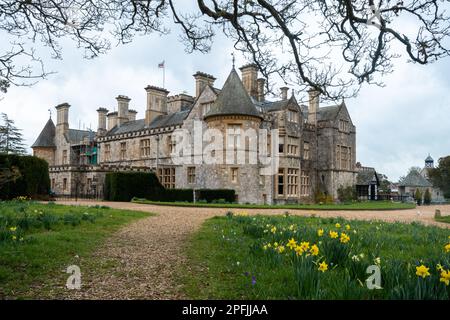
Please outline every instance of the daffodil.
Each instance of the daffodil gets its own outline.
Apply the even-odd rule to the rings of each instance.
[[[285,251],[285,247],[281,245],[278,247],[278,252],[281,253],[283,253]]]
[[[335,226],[337,228],[341,228],[341,225],[338,223],[336,223]]]
[[[279,244],[277,243],[279,242],[274,242],[274,248],[277,248]]]
[[[301,256],[304,252],[304,251],[301,246],[296,246],[294,250],[295,250],[297,256]]]
[[[324,232],[324,230],[323,229],[319,229],[317,232],[317,233],[319,237],[323,236]]]
[[[329,234],[331,239],[332,238],[333,239],[338,238],[338,233],[334,231],[330,231]]]
[[[350,237],[346,234],[345,233],[341,233],[340,242],[346,244],[344,243],[348,243],[350,241]]]
[[[17,227],[11,227],[8,229],[12,232],[15,232],[17,229]]]
[[[274,235],[276,233],[277,229],[274,225],[271,229],[271,231]]]
[[[440,282],[446,283],[445,284],[447,287],[450,283],[450,271],[446,270],[448,271],[442,270],[440,276]]]
[[[316,256],[319,254],[319,250],[318,246],[314,244],[313,246],[312,244],[310,251],[311,255]]]
[[[291,250],[295,249],[296,245],[297,247],[297,241],[296,243],[295,239],[291,238],[288,242],[287,247],[291,249]]]
[[[416,267],[416,275],[421,277],[423,278],[427,278],[425,277],[430,276],[429,270],[430,269],[423,265]]]
[[[18,238],[14,235],[11,237],[13,241],[14,241]]]
[[[448,244],[444,247],[446,253],[450,252],[450,243]]]
[[[263,248],[263,250],[267,250],[268,246],[266,245],[264,245]]]
[[[303,251],[307,251],[309,248],[310,247],[309,242],[302,242],[301,241],[300,246],[303,250]]]
[[[380,265],[381,263],[381,259],[382,258],[378,257],[374,259],[374,263],[377,265]]]
[[[345,226],[346,230],[350,230],[351,228],[352,227],[348,224]]]
[[[267,245],[268,248],[271,248],[272,246],[271,242],[270,244],[269,242]]]
[[[436,269],[439,271],[443,271],[444,270],[442,265],[441,264],[437,264]]]
[[[321,263],[320,262],[318,270],[322,272],[324,272],[328,270],[328,266],[325,261]]]

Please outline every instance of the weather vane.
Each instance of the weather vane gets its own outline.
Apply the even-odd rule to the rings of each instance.
[[[48,109],[50,117],[50,120],[52,116],[52,112],[51,109]]]
[[[232,66],[234,70],[235,67],[235,56],[234,52],[231,53],[232,59]]]

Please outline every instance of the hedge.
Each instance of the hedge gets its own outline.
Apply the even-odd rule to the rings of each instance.
[[[6,171],[17,168],[21,175],[14,181],[11,181],[4,183],[0,180],[0,199],[6,200],[15,198],[21,196],[26,196],[35,199],[44,199],[48,197],[50,192],[50,181],[48,168],[48,164],[45,160],[32,156],[10,155],[0,154],[0,168],[2,171]]]
[[[115,172],[111,173],[107,173],[105,179],[105,183],[104,196],[105,200],[116,201],[129,201],[134,197],[153,199],[161,197],[165,190],[154,173],[132,172]]]
[[[105,200],[116,201],[131,201],[132,198],[144,198],[148,200],[166,202],[193,202],[193,189],[165,189],[159,181],[157,177],[154,173],[132,172],[113,172],[106,174],[105,183],[104,196]],[[210,203],[221,199],[232,204],[235,200],[235,191],[228,189],[200,189],[196,191],[196,198],[200,201],[205,201]]]

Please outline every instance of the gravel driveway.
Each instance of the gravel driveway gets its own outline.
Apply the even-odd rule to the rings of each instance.
[[[229,211],[240,212],[244,211],[250,214],[283,214],[287,210],[257,209],[190,208],[148,205],[128,203],[81,201],[59,201],[60,204],[75,205],[104,205],[114,208],[151,212],[157,215],[131,223],[116,233],[94,253],[95,260],[101,265],[112,265],[113,271],[93,273],[82,278],[82,289],[71,291],[66,298],[85,299],[181,299],[185,298],[180,292],[181,285],[176,282],[175,272],[181,267],[185,268],[185,272],[189,272],[189,267],[182,251],[183,247],[191,234],[197,230],[206,219],[218,215],[223,215]],[[407,210],[383,211],[330,211],[288,210],[291,214],[302,215],[309,215],[314,214],[321,217],[342,217],[348,219],[378,220],[408,222],[418,221],[427,225],[436,225],[449,228],[448,224],[435,222],[433,218],[435,209],[440,208],[442,215],[450,215],[450,205],[430,206]]]

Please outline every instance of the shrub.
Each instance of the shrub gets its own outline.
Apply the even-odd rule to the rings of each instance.
[[[339,201],[344,202],[350,202],[357,199],[356,187],[350,186],[346,187],[340,186],[337,191]]]
[[[235,192],[235,190],[229,189],[201,189],[197,190],[199,200],[204,200],[209,203],[211,203],[215,200],[218,201],[219,199],[223,202],[218,202],[221,203],[232,203],[234,202],[236,197]]]
[[[155,197],[148,199],[150,200],[154,200],[166,202],[192,202],[193,200],[193,189],[164,189],[160,194],[155,196]]]
[[[425,205],[429,205],[431,204],[432,196],[431,198],[431,193],[429,189],[426,189],[424,196],[424,200],[423,201]]]
[[[164,191],[164,187],[163,187],[154,173],[132,172],[114,172],[112,173],[107,173],[105,179],[105,186],[104,199],[112,201],[129,201],[134,197],[153,199],[160,197]]]
[[[333,198],[331,195],[327,195],[323,192],[321,191],[317,191],[315,194],[315,202],[321,204],[332,204],[334,203]]]
[[[419,207],[422,203],[422,194],[420,190],[418,189],[417,188],[414,195],[414,199],[416,200],[417,205],[419,205]]]
[[[20,200],[27,198],[42,199],[48,198],[50,190],[50,180],[48,170],[48,164],[46,161],[33,156],[8,155],[2,154],[0,157],[0,167],[3,170],[12,170],[12,168],[17,168],[20,174],[16,180],[6,182],[2,184],[0,182],[0,199],[12,199],[16,198]]]

